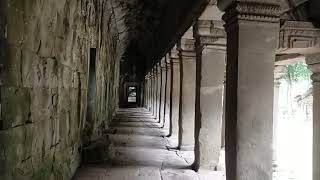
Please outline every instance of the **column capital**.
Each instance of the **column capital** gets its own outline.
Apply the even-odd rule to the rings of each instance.
[[[279,23],[280,17],[279,19],[280,13],[280,4],[279,0],[267,0],[269,1],[263,0],[220,0],[218,4],[219,8],[226,12],[223,16],[223,20],[227,23],[226,26],[227,27],[235,22],[240,20],[247,21],[253,21],[273,23]]]
[[[171,69],[171,57],[170,53],[167,53],[166,56],[166,63],[167,69]]]
[[[179,58],[179,53],[177,45],[171,50],[170,57],[172,59]]]
[[[226,33],[224,29],[224,22],[221,20],[197,20],[196,25],[195,23],[197,35],[202,36],[212,36],[218,38],[226,38]]]
[[[172,65],[178,65],[180,62],[180,55],[178,50],[176,49],[178,49],[177,44],[171,51],[170,57]]]
[[[201,20],[198,20],[196,24],[195,25],[195,36],[199,42],[198,44],[201,45],[197,47],[198,50],[202,51],[207,48],[210,52],[210,49],[221,50],[226,50],[226,33],[223,27],[223,21],[202,20]]]
[[[196,55],[195,39],[193,38],[182,38],[181,41],[180,46],[178,46],[179,54],[183,60],[188,59],[195,59]]]
[[[152,72],[152,77],[155,77],[156,75],[156,71],[157,71],[156,67],[157,66],[153,67]]]
[[[161,65],[160,61],[157,65],[156,72],[156,74],[161,74]]]
[[[146,74],[145,78],[146,80],[150,79],[150,74],[148,74],[150,73]]]
[[[316,53],[318,54],[314,54],[306,55],[306,62],[309,68],[313,73],[311,76],[311,78],[313,81],[313,83],[320,83],[320,53]]]
[[[163,59],[162,57],[161,63],[160,61],[161,71],[166,71],[167,70],[166,63],[167,65],[166,61],[166,57],[164,57]]]

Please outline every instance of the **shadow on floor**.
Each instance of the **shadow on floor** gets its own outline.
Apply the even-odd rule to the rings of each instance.
[[[106,162],[102,162],[94,164],[83,164],[78,170],[73,180],[200,180],[223,180],[223,177],[221,177],[212,172],[208,172],[201,174],[197,173],[190,169],[191,162],[193,162],[193,152],[181,152],[174,150],[170,150],[167,148],[173,146],[171,142],[175,140],[166,138],[169,129],[163,129],[160,124],[153,119],[151,113],[149,113],[144,109],[138,108],[136,109],[124,109],[120,110],[111,125],[111,130],[108,135],[110,141],[113,145],[112,147],[111,158]]]

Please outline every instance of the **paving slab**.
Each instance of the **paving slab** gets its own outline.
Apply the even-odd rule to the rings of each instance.
[[[206,171],[201,171],[197,173],[190,168],[194,158],[194,153],[191,151],[179,151],[169,147],[174,147],[177,143],[177,138],[167,138],[166,135],[168,130],[161,128],[161,125],[155,121],[151,114],[141,107],[137,109],[123,109],[119,110],[117,115],[111,125],[111,129],[108,136],[110,141],[112,142],[113,152],[109,161],[95,164],[83,164],[78,170],[73,179],[76,180],[210,180],[225,180],[224,175],[218,172]]]

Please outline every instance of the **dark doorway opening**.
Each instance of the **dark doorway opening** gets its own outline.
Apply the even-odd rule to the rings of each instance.
[[[96,79],[96,48],[90,48],[89,63],[89,71],[87,95],[87,110],[86,123],[86,127],[87,135],[93,134],[92,133],[94,118],[94,113],[95,97]]]

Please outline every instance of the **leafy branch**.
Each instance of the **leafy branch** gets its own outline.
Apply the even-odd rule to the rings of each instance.
[[[307,66],[304,62],[298,62],[293,64],[287,65],[285,66],[285,70],[284,79],[286,79],[289,83],[296,82],[302,80],[306,80],[310,79],[311,73]]]

